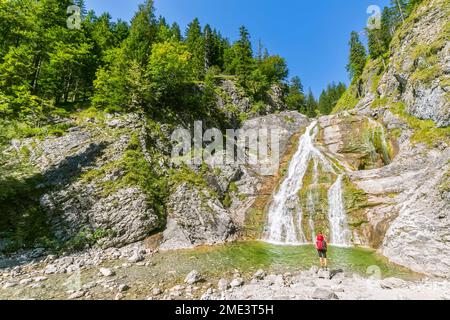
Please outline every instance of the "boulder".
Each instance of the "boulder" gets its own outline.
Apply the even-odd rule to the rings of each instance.
[[[406,282],[404,280],[397,278],[396,278],[390,277],[392,278],[387,278],[381,281],[380,286],[384,289],[395,289],[402,288],[406,286]]]
[[[266,276],[267,275],[265,271],[261,269],[260,269],[253,275],[253,279],[259,280],[263,280]]]
[[[313,293],[312,292],[311,298],[317,300],[339,300],[339,298],[334,292],[327,289],[321,288],[316,288]]]
[[[195,284],[203,280],[202,276],[201,275],[197,270],[193,270],[187,275],[184,281],[186,284],[191,285]]]
[[[105,277],[111,277],[115,275],[115,272],[112,270],[108,268],[100,268],[99,271],[100,274]]]
[[[234,288],[240,287],[244,284],[244,280],[241,278],[236,278],[232,280],[230,284],[231,287]]]
[[[219,291],[223,291],[227,290],[230,286],[228,280],[223,278],[218,281],[218,289]]]
[[[182,183],[170,196],[167,204],[168,210],[168,214],[166,230],[163,233],[163,239],[160,248],[165,249],[172,249],[191,248],[197,246],[219,244],[233,239],[235,232],[235,227],[227,211],[216,197],[207,189],[191,185],[188,183]]]

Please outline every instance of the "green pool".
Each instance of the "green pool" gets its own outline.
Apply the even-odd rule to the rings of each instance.
[[[154,257],[157,266],[166,271],[173,270],[177,273],[186,273],[194,269],[213,276],[220,274],[224,275],[232,272],[236,269],[245,274],[249,274],[259,269],[263,269],[270,272],[279,273],[300,271],[308,269],[314,265],[318,265],[317,253],[313,245],[299,246],[279,246],[257,241],[239,242],[220,246],[196,248],[198,249],[166,252],[162,252]],[[393,264],[373,250],[362,248],[350,248],[330,247],[328,252],[330,268],[356,272],[360,274],[370,276],[371,270],[380,271],[382,278],[394,276],[411,279],[416,279],[421,276],[403,267]]]

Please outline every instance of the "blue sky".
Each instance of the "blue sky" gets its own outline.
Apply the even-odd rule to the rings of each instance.
[[[174,0],[155,0],[156,13],[165,17],[170,24],[176,20],[184,30],[188,23],[198,16],[202,25],[208,23],[222,32],[222,34],[232,40],[237,39],[239,26],[244,25],[249,29],[255,47],[260,38],[271,54],[278,54],[286,58],[290,71],[290,76],[298,75],[302,79],[306,91],[310,86],[317,98],[321,91],[331,81],[342,81],[348,84],[348,77],[345,69],[348,53],[348,41],[351,30],[362,31],[370,14],[366,12],[369,5],[378,5],[382,7],[389,4],[389,0],[322,0],[318,1],[292,0]],[[86,0],[87,9],[94,9],[97,14],[108,11],[114,19],[120,18],[127,21],[131,19],[141,0]]]

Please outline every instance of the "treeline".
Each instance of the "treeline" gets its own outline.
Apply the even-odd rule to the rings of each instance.
[[[177,23],[170,24],[162,17],[156,17],[152,0],[148,0],[140,6],[130,23],[118,20],[114,22],[108,12],[97,17],[93,11],[87,11],[83,0],[11,0],[0,2],[0,116],[27,119],[38,123],[48,110],[64,111],[66,106],[76,102],[85,102],[108,112],[136,110],[151,115],[177,113],[181,111],[203,114],[212,108],[218,78],[232,77],[255,103],[267,101],[271,88],[275,85],[282,89],[283,97],[288,108],[313,116],[330,111],[323,103],[321,108],[311,92],[305,93],[300,79],[295,77],[288,81],[288,68],[285,60],[277,55],[272,55],[260,44],[254,52],[249,31],[243,26],[239,29],[239,40],[231,42],[218,31],[209,25],[202,26],[197,18],[183,32]],[[69,29],[67,8],[74,4],[81,8],[81,24],[79,29]]]
[[[368,40],[368,51],[360,39],[358,32],[352,32],[351,35],[349,44],[350,48],[349,57],[349,62],[347,66],[347,70],[352,81],[352,82],[356,82],[362,74],[367,60],[369,58],[373,60],[378,58],[387,59],[389,56],[389,48],[393,35],[397,29],[403,22],[423,0],[391,0],[391,5],[384,8],[381,15],[380,28],[366,29]]]

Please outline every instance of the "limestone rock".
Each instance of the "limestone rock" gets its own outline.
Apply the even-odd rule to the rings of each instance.
[[[339,300],[339,297],[333,292],[327,289],[321,288],[316,288],[313,293],[312,292],[311,298],[317,300]]]
[[[112,270],[108,268],[100,268],[99,271],[102,276],[107,277],[111,277],[115,275],[115,272]]]
[[[229,284],[228,280],[221,278],[218,282],[218,287],[219,291],[224,291],[228,289],[230,285]]]
[[[241,278],[236,278],[232,280],[230,284],[231,287],[234,288],[242,286],[244,284],[244,280]]]
[[[233,238],[235,230],[233,223],[228,213],[217,198],[214,198],[208,190],[198,188],[187,183],[182,183],[170,197],[168,203],[168,212],[167,227],[163,234],[162,249],[171,249],[190,248],[196,246],[208,244],[210,245],[224,242]]]
[[[193,270],[187,275],[184,281],[187,284],[192,285],[197,283],[203,280],[203,279],[201,275],[197,270]]]

